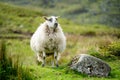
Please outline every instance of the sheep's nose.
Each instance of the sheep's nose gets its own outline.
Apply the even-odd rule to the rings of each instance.
[[[58,25],[58,23],[53,24],[55,25],[56,28]]]

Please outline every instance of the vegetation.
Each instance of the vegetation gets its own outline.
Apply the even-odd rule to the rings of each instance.
[[[33,9],[35,9],[39,11],[40,9],[43,12],[47,13],[47,15],[56,15],[64,17],[70,19],[75,22],[82,24],[93,24],[95,23],[99,24],[103,24],[107,25],[106,24],[111,26],[115,26],[116,28],[116,26],[120,27],[119,24],[120,26],[120,12],[119,8],[120,4],[119,6],[120,1],[118,0],[73,0],[75,1],[71,0],[66,0],[68,1],[62,0],[18,0],[20,1],[16,0],[1,0],[1,2],[5,2],[13,4],[22,6],[27,7]]]
[[[105,46],[101,46],[101,51],[105,53],[111,55],[109,54],[116,56],[120,56],[120,42],[118,40],[117,42],[113,42],[110,44]]]
[[[120,78],[120,63],[119,53],[120,47],[119,41],[120,39],[120,29],[104,25],[96,24],[98,23],[94,24],[88,25],[90,24],[82,25],[78,24],[71,21],[67,19],[62,18],[58,20],[60,23],[67,38],[67,46],[65,51],[61,54],[61,58],[59,62],[60,63],[60,67],[59,68],[53,67],[49,67],[51,66],[49,60],[49,58],[47,58],[48,65],[44,68],[36,64],[36,61],[34,52],[30,49],[29,42],[31,35],[36,29],[39,25],[39,23],[43,22],[44,21],[41,17],[46,14],[41,11],[32,10],[2,3],[0,3],[0,40],[4,39],[5,42],[0,42],[2,45],[0,48],[0,62],[1,60],[0,67],[0,80],[4,79],[13,80],[81,80],[119,80]],[[74,56],[81,53],[85,53],[90,54],[99,58],[100,58],[106,62],[111,66],[112,70],[109,76],[106,78],[89,77],[89,76],[70,70],[68,66],[67,65]],[[2,66],[4,65],[5,67]]]
[[[17,32],[22,32],[20,31],[27,32],[31,32],[29,31],[34,30],[37,28],[32,26],[38,26],[39,22],[41,22],[41,17],[43,14],[43,13],[35,11],[32,11],[28,9],[18,7],[9,5],[8,4],[4,4],[0,3],[0,13],[1,11],[0,16],[0,28],[1,26],[0,32],[2,32],[1,34],[7,33],[16,32],[16,30],[18,30]]]
[[[6,51],[6,46],[5,41],[0,41],[0,79],[3,80],[31,80],[32,78],[28,69],[26,69],[19,63],[19,59],[17,58],[20,58],[16,56],[14,57],[12,56],[7,54]],[[14,59],[15,58],[17,59]]]

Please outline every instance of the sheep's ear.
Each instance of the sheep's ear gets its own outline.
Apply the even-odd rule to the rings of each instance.
[[[57,16],[58,17],[55,17],[56,19],[57,21],[60,16]]]
[[[57,19],[61,16],[56,16],[56,20]]]
[[[45,16],[42,17],[46,20],[47,20],[49,19]]]

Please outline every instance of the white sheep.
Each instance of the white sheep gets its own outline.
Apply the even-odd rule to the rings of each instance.
[[[57,67],[58,67],[59,53],[61,53],[66,47],[66,37],[65,37],[63,32],[61,28],[59,23],[57,22],[57,18],[59,17],[52,16],[50,17],[44,17],[44,18],[46,21],[40,25],[31,38],[30,45],[32,49],[37,55],[37,60],[40,62],[42,62],[42,66],[45,66],[45,61],[46,55],[53,55],[54,57],[55,62]]]

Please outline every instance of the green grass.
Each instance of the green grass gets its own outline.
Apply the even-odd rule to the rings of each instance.
[[[96,36],[91,38],[91,37],[78,36],[74,35],[74,38],[72,35],[68,35],[70,36],[67,36],[67,46],[66,50],[62,53],[62,56],[59,62],[60,63],[60,67],[58,68],[52,68],[51,65],[47,64],[44,68],[39,65],[36,65],[35,56],[34,52],[30,49],[29,43],[29,39],[17,40],[6,40],[7,50],[7,52],[12,53],[10,54],[14,57],[17,57],[14,55],[18,55],[20,63],[22,63],[24,67],[26,67],[33,76],[32,75],[33,80],[40,80],[38,79],[45,80],[62,80],[60,79],[64,80],[68,79],[69,80],[77,80],[81,79],[94,80],[119,80],[120,76],[119,68],[120,64],[119,65],[120,61],[117,57],[97,56],[105,61],[111,66],[112,70],[108,78],[104,78],[90,77],[86,75],[79,73],[76,72],[69,69],[67,65],[72,58],[74,56],[80,53],[83,53],[88,52],[88,54],[89,54],[94,53],[92,54],[97,54],[97,52],[92,51],[89,53],[88,49],[89,51],[92,48],[96,50],[99,46],[99,41],[104,41],[105,36],[103,37],[96,37]],[[110,39],[114,42],[114,41],[118,39],[111,37],[110,37],[105,40],[106,41]],[[74,39],[74,40],[72,39],[73,37]],[[76,39],[80,38],[79,39],[79,40]],[[77,41],[76,42],[76,43],[73,42]],[[99,56],[99,53],[98,54]]]
[[[67,45],[65,51],[61,54],[61,58],[59,62],[60,63],[60,67],[56,68],[55,66],[53,69],[49,63],[44,67],[44,68],[39,65],[36,64],[35,53],[31,50],[30,45],[30,39],[31,35],[30,34],[34,32],[37,28],[39,24],[40,23],[44,21],[41,17],[43,16],[43,13],[36,11],[18,7],[6,4],[0,3],[0,12],[1,10],[0,17],[0,37],[3,36],[0,39],[0,41],[3,37],[8,37],[11,39],[4,39],[6,47],[6,50],[7,56],[12,56],[10,57],[14,60],[12,61],[15,62],[17,57],[20,64],[20,65],[17,66],[22,66],[23,75],[25,76],[21,77],[23,76],[19,76],[24,80],[24,77],[27,77],[27,72],[28,74],[28,78],[30,74],[30,79],[35,80],[119,80],[120,78],[120,61],[119,57],[115,56],[113,56],[110,54],[106,56],[107,55],[103,55],[104,53],[102,50],[100,53],[100,48],[101,46],[105,46],[115,42],[119,42],[120,34],[120,29],[103,25],[94,24],[88,25],[83,25],[77,24],[69,20],[61,18],[58,20],[60,23],[67,38]],[[75,71],[70,70],[67,65],[74,56],[82,53],[87,53],[95,56],[105,61],[111,66],[112,70],[110,74],[107,78],[104,78],[90,77],[84,74],[79,73]],[[14,80],[18,79],[14,76],[12,76],[8,75],[10,78],[11,79],[14,77]],[[119,45],[118,43],[117,49],[119,49]],[[12,37],[19,37],[13,39]],[[49,58],[47,58],[48,63],[49,61]],[[20,71],[18,70],[18,73],[22,72]],[[116,48],[116,46],[114,45],[115,47],[112,48]],[[15,12],[12,11],[14,10]],[[21,15],[22,13],[22,17]]]
[[[0,41],[0,79],[5,80],[28,80],[32,79],[32,78],[29,71],[25,68],[23,67],[19,61],[19,59],[18,55],[17,55],[13,57],[12,55],[8,54],[7,54],[5,41],[1,40]]]
[[[40,12],[41,11],[31,11],[30,9],[22,8],[16,6],[12,6],[7,4],[0,3],[0,13],[1,11],[0,16],[0,26],[1,30],[0,28],[0,33],[4,33],[8,32],[6,33],[10,32],[9,33],[14,30],[17,30],[25,32],[30,32],[36,29],[36,26],[40,25],[39,24],[39,22],[43,21],[42,18],[42,16],[45,14]]]
[[[36,70],[32,72],[37,75],[33,77],[36,77],[33,79],[40,80],[38,79],[45,80],[81,80],[79,79],[83,80],[87,80],[85,79],[90,80],[119,80],[119,76],[118,78],[119,74],[116,74],[114,77],[113,74],[114,74],[119,71],[116,70],[116,72],[114,71],[115,72],[111,73],[111,76],[107,77],[109,78],[104,78],[90,77],[84,74],[78,73],[74,71],[67,71],[67,70],[63,68],[64,69],[56,68],[58,69],[54,68],[56,69],[52,68],[47,68],[49,67],[45,68],[37,67],[32,67],[37,69],[38,70],[33,69]],[[39,70],[41,72],[37,72],[37,73],[35,72]]]

